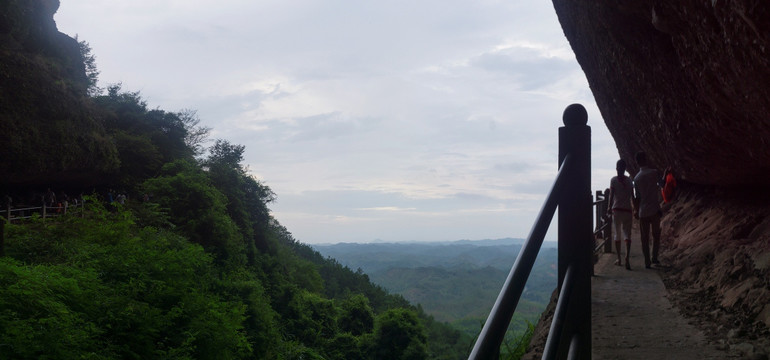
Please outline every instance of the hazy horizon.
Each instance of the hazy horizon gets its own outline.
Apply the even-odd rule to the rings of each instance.
[[[315,246],[329,246],[345,244],[357,245],[374,244],[443,244],[466,243],[475,244],[488,242],[512,242],[517,244],[521,243],[522,244],[527,240],[523,238],[498,238],[494,239],[469,239],[447,240],[423,241],[417,240],[387,241],[380,239],[376,239],[369,241],[355,241],[347,242],[325,243],[314,243],[308,245]],[[543,246],[549,247],[556,244],[557,240],[549,240],[547,239],[543,241]]]

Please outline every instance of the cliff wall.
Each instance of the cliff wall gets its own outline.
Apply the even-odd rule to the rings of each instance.
[[[770,194],[770,118],[770,3],[759,1],[686,0],[674,2],[646,0],[626,2],[578,0],[552,0],[564,32],[586,76],[604,120],[617,145],[619,156],[630,164],[632,175],[637,171],[633,155],[638,151],[646,151],[652,164],[661,169],[671,165],[682,186],[679,196],[671,206],[664,209],[662,247],[664,266],[661,276],[682,312],[691,317],[724,346],[739,346],[746,356],[767,356],[770,351]]]
[[[761,1],[745,1],[689,0],[673,2],[648,0],[616,2],[578,0],[553,0],[554,6],[560,22],[592,89],[598,106],[622,157],[630,160],[636,151],[645,150],[651,161],[661,167],[672,165],[680,178],[693,183],[724,186],[748,184],[770,185],[770,124],[767,118],[770,103],[770,5]]]
[[[53,17],[59,6],[59,0],[8,0],[0,2],[0,192],[5,188],[60,186],[75,184],[82,188],[100,182],[106,172],[116,169],[118,165],[115,147],[101,124],[101,114],[95,110],[86,94],[87,80],[78,42],[57,30]]]

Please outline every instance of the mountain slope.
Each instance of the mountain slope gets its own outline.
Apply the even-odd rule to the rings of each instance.
[[[420,305],[424,311],[440,321],[446,321],[471,334],[476,334],[485,320],[521,248],[521,241],[500,240],[482,242],[408,243],[313,245],[323,255],[332,257],[352,268],[360,268],[375,283],[394,293],[401,295],[411,303]],[[517,310],[518,323],[514,322],[514,328],[524,329],[524,321],[536,322],[549,300],[556,283],[556,267],[557,251],[548,242],[538,257]]]

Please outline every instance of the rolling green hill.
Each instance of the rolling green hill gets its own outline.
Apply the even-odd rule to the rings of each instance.
[[[419,306],[438,321],[445,321],[472,335],[478,333],[490,310],[521,248],[523,241],[519,239],[502,239],[496,240],[431,243],[393,243],[314,245],[315,249],[325,256],[331,257],[352,269],[358,269],[367,274],[373,282]],[[556,269],[557,253],[554,244],[546,243],[540,252],[512,322],[511,329],[525,330],[527,321],[535,323],[549,300],[556,283],[557,273]]]

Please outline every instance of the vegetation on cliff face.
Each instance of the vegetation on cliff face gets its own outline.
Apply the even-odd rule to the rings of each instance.
[[[0,145],[0,172],[1,186],[43,185],[56,178],[63,183],[92,183],[101,175],[113,171],[118,165],[117,152],[111,138],[106,134],[99,111],[85,96],[88,86],[83,60],[78,42],[57,31],[52,17],[58,6],[56,1],[34,1],[11,0],[0,3]]]
[[[33,187],[65,188],[87,194],[83,217],[71,214],[55,219],[38,219],[5,225],[5,255],[0,260],[0,358],[74,358],[115,359],[138,358],[225,359],[251,358],[268,359],[464,359],[472,339],[424,314],[420,309],[372,284],[365,274],[354,272],[295,240],[289,231],[271,217],[268,205],[276,196],[266,185],[249,175],[241,163],[244,147],[218,139],[206,154],[202,150],[207,129],[199,127],[193,111],[171,112],[149,108],[139,94],[113,86],[94,97],[87,97],[89,87],[78,42],[57,32],[51,18],[58,1],[11,1],[0,3],[0,144],[0,175],[3,193],[22,194]],[[129,196],[127,203],[109,202],[99,194],[109,188],[123,189]],[[80,62],[78,76],[72,76],[73,58]]]
[[[272,253],[257,252],[253,265],[249,266],[242,235],[224,211],[223,197],[198,174],[197,180],[191,173],[183,179],[194,184],[162,194],[164,198],[183,201],[191,188],[198,189],[202,204],[189,211],[194,218],[183,218],[155,203],[133,203],[108,211],[99,200],[88,198],[85,216],[66,216],[55,221],[38,219],[21,225],[6,225],[6,257],[0,258],[0,282],[5,290],[0,295],[0,336],[3,340],[0,358],[190,358],[201,359],[246,358],[279,359],[320,358],[334,359],[371,358],[402,352],[405,359],[456,359],[464,357],[470,340],[446,325],[434,322],[400,297],[389,295],[366,278],[332,261],[311,262],[298,255],[295,248],[320,256],[296,241],[275,222],[266,225]],[[191,240],[183,234],[203,229],[208,221],[223,223]],[[148,180],[178,185],[178,178]],[[195,172],[188,165],[175,164],[188,172]]]

